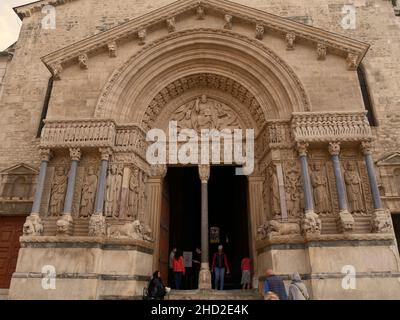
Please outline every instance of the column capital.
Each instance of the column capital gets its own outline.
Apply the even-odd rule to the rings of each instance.
[[[150,169],[150,176],[154,178],[165,178],[165,177],[167,173],[168,169],[166,165],[158,164],[160,165],[152,165]]]
[[[372,155],[372,146],[373,148],[372,142],[368,141],[364,141],[366,142],[362,142],[360,147],[362,152],[364,156],[371,155]]]
[[[341,151],[341,143],[339,142],[333,142],[329,143],[329,151],[330,155],[334,156],[335,155],[339,155]]]
[[[71,148],[69,149],[71,160],[76,161],[80,161],[81,159],[82,153],[80,148]]]
[[[303,142],[298,142],[296,146],[297,150],[299,154],[299,156],[307,156],[309,145],[309,143]]]
[[[199,168],[199,175],[202,183],[207,184],[210,177],[210,165],[199,165],[198,170]]]
[[[106,161],[109,161],[111,156],[112,156],[113,152],[111,148],[100,148],[99,151],[101,155],[101,160],[104,161],[102,160]]]
[[[45,148],[41,148],[39,152],[40,154],[41,161],[44,161],[49,162],[51,159],[53,155],[51,149]]]

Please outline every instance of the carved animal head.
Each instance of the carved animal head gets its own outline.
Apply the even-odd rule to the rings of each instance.
[[[33,222],[31,220],[27,220],[24,225],[23,228],[23,234],[26,236],[30,236],[34,234],[35,232],[35,228]]]

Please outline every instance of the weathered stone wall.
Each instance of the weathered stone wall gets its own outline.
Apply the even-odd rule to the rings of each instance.
[[[57,28],[53,30],[42,30],[41,23],[44,14],[37,12],[24,19],[14,59],[11,64],[5,87],[5,94],[0,103],[2,113],[0,137],[2,141],[0,148],[0,169],[21,162],[37,164],[37,132],[48,80],[50,74],[41,61],[41,57],[62,47],[98,33],[172,2],[168,0],[146,1],[106,1],[80,0],[57,6]],[[336,0],[324,1],[270,1],[252,0],[240,1],[236,2],[287,17],[306,17],[315,26],[371,43],[371,48],[364,61],[374,106],[380,125],[377,131],[378,139],[376,157],[398,149],[397,129],[400,124],[398,107],[400,103],[398,90],[399,74],[396,58],[399,47],[399,17],[395,16],[390,1],[373,0],[355,1],[357,16],[357,26],[355,30],[344,30],[341,26],[343,1]],[[308,68],[308,79],[302,78],[310,95],[315,97],[314,106],[324,105],[332,107],[340,100],[341,108],[346,107],[345,102],[349,101],[348,106],[354,108],[354,98],[359,99],[359,91],[343,83],[343,79],[338,72],[333,76],[329,70],[310,65],[303,60],[301,64]],[[98,92],[113,67],[106,68],[90,72],[86,79],[77,79],[68,90],[55,89],[52,103],[58,105],[63,104],[64,111],[58,110],[60,116],[71,115],[77,111],[71,107],[78,106],[80,115],[88,117],[98,97]],[[323,66],[335,65],[334,58],[327,59]],[[342,77],[347,77],[345,70]],[[317,82],[314,77],[320,76]],[[122,53],[121,60],[125,57]],[[336,94],[333,100],[332,94]]]

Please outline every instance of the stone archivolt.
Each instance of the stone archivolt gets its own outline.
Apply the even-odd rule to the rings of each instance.
[[[259,103],[253,94],[242,85],[231,79],[215,74],[198,74],[182,78],[168,85],[159,93],[156,96],[145,111],[145,115],[143,119],[143,126],[147,128],[151,128],[160,113],[168,103],[186,92],[198,88],[202,88],[205,92],[208,89],[213,89],[220,90],[236,98],[240,102],[244,104],[250,111],[257,124],[261,126],[265,121],[264,113]]]

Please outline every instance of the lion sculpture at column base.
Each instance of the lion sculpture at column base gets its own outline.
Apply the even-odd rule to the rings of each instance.
[[[107,237],[117,239],[125,239],[142,240],[150,242],[153,242],[152,235],[151,237],[152,232],[150,228],[138,220],[122,225],[109,225],[107,229]]]

